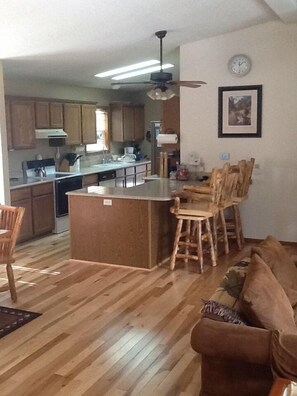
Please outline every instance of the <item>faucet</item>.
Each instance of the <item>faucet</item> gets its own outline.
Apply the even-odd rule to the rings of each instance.
[[[102,164],[104,164],[108,162],[108,161],[106,157],[106,153],[104,149],[103,152]]]
[[[39,167],[35,169],[35,172],[36,176],[41,177],[46,177],[46,172],[45,167]]]

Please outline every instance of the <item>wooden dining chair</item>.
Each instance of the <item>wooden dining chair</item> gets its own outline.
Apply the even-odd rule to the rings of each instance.
[[[0,205],[0,229],[4,231],[1,237],[0,233],[0,264],[6,265],[6,268],[8,280],[8,286],[4,286],[0,288],[1,293],[3,291],[10,290],[11,298],[13,302],[17,302],[17,296],[14,277],[13,271],[12,264],[15,261],[13,257],[16,243],[18,237],[24,214],[25,209],[21,207],[14,207],[10,206]]]

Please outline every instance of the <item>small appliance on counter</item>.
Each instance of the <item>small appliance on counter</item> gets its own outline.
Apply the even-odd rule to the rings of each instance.
[[[74,153],[67,153],[62,160],[59,169],[63,172],[79,172],[80,170],[80,157],[82,157],[82,155]]]
[[[134,153],[134,147],[125,147],[124,150],[124,154],[120,159],[120,161],[127,162],[135,162],[136,160],[136,155]]]

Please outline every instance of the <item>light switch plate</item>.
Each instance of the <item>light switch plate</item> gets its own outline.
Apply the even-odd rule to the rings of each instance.
[[[230,153],[221,153],[220,155],[220,159],[223,160],[229,160],[230,158]]]

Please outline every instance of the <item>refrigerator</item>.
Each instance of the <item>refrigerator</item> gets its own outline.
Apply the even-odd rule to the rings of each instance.
[[[175,171],[178,164],[180,160],[180,154],[179,149],[176,148],[176,145],[170,147],[170,145],[166,145],[166,147],[162,146],[163,145],[158,145],[157,141],[157,137],[160,132],[161,134],[161,121],[151,121],[151,125],[150,129],[151,135],[151,160],[152,174],[159,174],[160,156],[160,152],[165,151],[168,153],[168,172]]]

